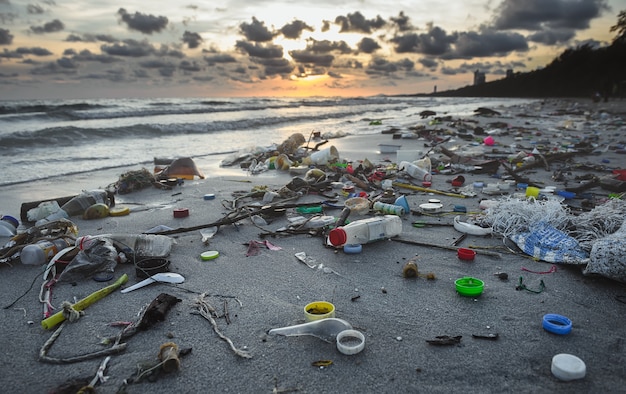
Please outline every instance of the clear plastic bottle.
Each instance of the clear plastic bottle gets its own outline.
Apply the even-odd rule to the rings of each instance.
[[[330,231],[328,239],[333,246],[338,247],[347,244],[362,244],[393,237],[402,233],[402,221],[399,216],[391,215],[384,216],[376,217],[354,221],[344,226],[336,228]]]
[[[93,190],[91,191],[86,191],[74,197],[62,206],[61,209],[65,211],[70,216],[82,215],[86,209],[95,204],[99,203],[103,203],[109,206],[114,206],[114,201],[109,193],[104,190]]]
[[[102,234],[91,236],[82,236],[76,239],[75,244],[80,250],[88,249],[101,239],[109,239],[115,247],[126,254],[137,257],[166,257],[170,254],[173,243],[173,238],[164,235],[148,234]]]
[[[58,239],[52,240],[43,240],[36,242],[38,243],[28,245],[23,248],[20,253],[20,259],[23,264],[30,265],[43,265],[49,261],[60,251],[70,246],[66,240],[62,238]]]

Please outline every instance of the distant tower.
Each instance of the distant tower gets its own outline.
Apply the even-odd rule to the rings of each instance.
[[[434,85],[434,88],[433,93],[437,93],[437,85]]]
[[[486,80],[485,73],[481,72],[478,70],[476,70],[474,74],[474,85],[479,85],[485,83]]]
[[[512,78],[514,74],[513,75],[513,70],[511,69],[507,69],[506,72],[506,78]]]

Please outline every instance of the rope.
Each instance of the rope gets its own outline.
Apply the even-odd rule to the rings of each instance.
[[[71,303],[65,300],[62,304],[62,311],[64,318],[70,322],[74,322],[77,321],[80,317],[84,315],[84,311],[78,311],[73,308]]]

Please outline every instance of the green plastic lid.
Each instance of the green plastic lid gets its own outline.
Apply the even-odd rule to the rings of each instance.
[[[208,251],[201,253],[200,257],[201,257],[202,260],[206,261],[214,259],[218,257],[220,252],[212,250],[214,251]]]

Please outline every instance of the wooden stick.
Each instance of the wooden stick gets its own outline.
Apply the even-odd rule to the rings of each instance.
[[[425,242],[404,239],[395,237],[397,238],[391,238],[392,241],[413,245],[429,247],[433,247],[442,249],[454,251],[456,252],[459,248],[454,246],[442,245]],[[478,249],[473,249],[477,254],[481,254],[497,258],[501,258],[501,254],[494,252],[486,251]]]
[[[409,184],[401,183],[397,182],[393,182],[392,185],[398,187],[425,192],[432,193],[449,196],[451,197],[466,198],[466,196],[462,194],[453,193],[445,192],[439,190],[422,187]]]

